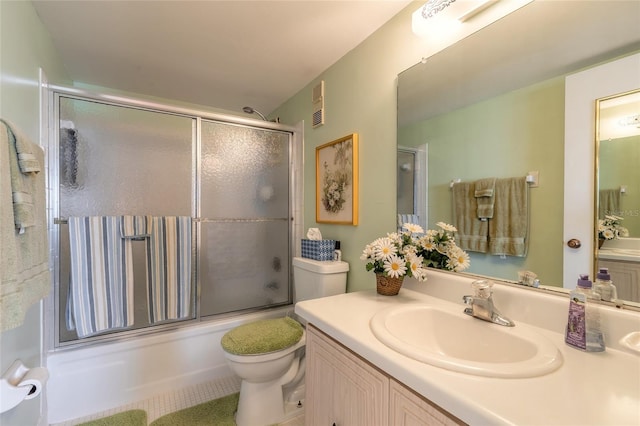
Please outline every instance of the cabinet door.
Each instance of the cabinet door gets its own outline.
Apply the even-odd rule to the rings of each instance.
[[[361,426],[387,425],[388,414],[389,382],[387,377],[368,363],[310,325],[307,329],[306,366],[306,391],[305,424],[316,426]]]
[[[390,383],[390,401],[389,414],[390,424],[394,426],[437,426],[462,425],[465,423],[450,414],[429,401],[417,395],[412,391],[391,378]]]

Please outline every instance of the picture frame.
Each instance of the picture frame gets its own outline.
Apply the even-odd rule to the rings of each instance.
[[[322,145],[316,148],[316,223],[358,225],[358,134],[354,133]]]

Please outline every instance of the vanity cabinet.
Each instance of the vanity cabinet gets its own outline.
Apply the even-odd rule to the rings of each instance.
[[[350,425],[384,425],[388,416],[389,379],[382,373],[310,325],[307,329],[306,358],[306,392],[305,425],[345,426]]]
[[[395,380],[311,325],[307,329],[306,358],[306,392],[305,425],[363,426],[388,425],[399,426],[460,425],[464,423]]]
[[[466,424],[451,414],[417,394],[394,379],[390,379],[389,425],[398,426],[440,426],[463,425]]]

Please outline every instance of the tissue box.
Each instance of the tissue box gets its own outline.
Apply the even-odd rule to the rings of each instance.
[[[302,257],[322,261],[326,261],[333,260],[335,245],[335,240],[315,240],[301,239],[301,247]]]

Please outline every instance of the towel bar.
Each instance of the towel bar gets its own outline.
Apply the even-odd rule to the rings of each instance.
[[[526,176],[526,181],[529,185],[530,187],[535,188],[533,187],[538,187],[539,173],[538,171],[530,171]],[[450,181],[449,186],[451,189],[457,183],[461,183],[462,180],[459,178],[455,178]],[[627,192],[626,191],[626,187],[621,187],[621,193]]]

